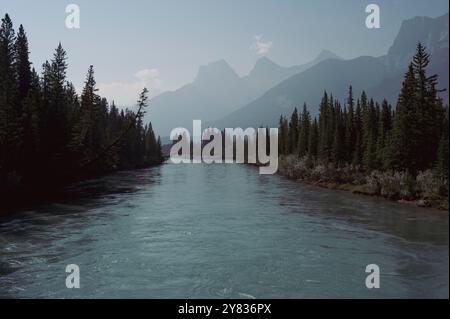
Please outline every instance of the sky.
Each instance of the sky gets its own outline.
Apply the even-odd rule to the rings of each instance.
[[[120,105],[132,105],[143,86],[148,87],[153,95],[178,88],[194,79],[200,66],[224,58],[239,75],[246,75],[251,69],[259,57],[266,56],[282,66],[303,64],[311,60],[324,49],[330,50],[344,58],[354,58],[362,55],[379,56],[385,54],[392,43],[403,20],[418,16],[437,17],[449,11],[447,0],[283,0],[94,0],[0,0],[0,14],[9,13],[16,28],[23,23],[28,36],[32,61],[37,70],[41,70],[42,63],[51,58],[56,47],[60,41],[68,54],[68,77],[79,91],[82,87],[89,64],[94,65],[96,81],[102,95]],[[366,29],[366,6],[373,3],[379,4],[381,12],[381,29]],[[80,9],[80,29],[68,29],[65,24],[67,15],[66,6],[70,4],[77,4]]]

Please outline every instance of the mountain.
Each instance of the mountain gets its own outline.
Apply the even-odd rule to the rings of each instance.
[[[312,114],[317,116],[318,106],[325,90],[334,94],[334,97],[344,101],[349,85],[353,86],[355,94],[360,94],[364,89],[369,96],[381,101],[385,97],[394,105],[400,90],[404,74],[415,52],[416,45],[419,41],[425,44],[432,56],[429,68],[430,73],[438,73],[440,81],[440,89],[448,89],[449,65],[448,14],[437,18],[417,17],[403,22],[397,36],[387,54],[381,57],[361,57],[350,60],[327,59],[313,66],[302,72],[292,76],[271,89],[254,101],[214,123],[218,127],[242,127],[266,125],[276,126],[281,114],[287,115],[291,113],[294,107],[302,108],[303,102],[307,104]],[[445,103],[448,103],[448,91],[441,94]]]
[[[441,59],[446,57],[441,54],[449,50],[449,15],[447,14],[434,19],[427,17],[416,17],[412,19],[404,21],[401,26],[398,35],[394,41],[387,54],[384,58],[385,62],[392,68],[402,68],[410,62],[415,53],[415,49],[418,41],[420,41],[427,47],[428,51],[433,57],[435,59]],[[448,64],[448,54],[446,58]]]
[[[184,86],[176,91],[163,93],[152,99],[147,118],[152,121],[154,130],[162,136],[168,136],[173,128],[180,127],[192,127],[192,119],[200,119],[205,123],[210,123],[229,114],[256,99],[271,88],[295,74],[303,71],[329,58],[340,59],[336,55],[328,51],[322,51],[314,60],[304,65],[289,67],[280,66],[266,57],[260,58],[247,76],[239,77],[224,59],[200,67],[197,75],[193,82]]]
[[[299,109],[305,101],[314,115],[316,115],[317,107],[323,95],[324,90],[341,93],[341,95],[335,95],[336,98],[343,98],[348,90],[349,85],[356,83],[355,92],[361,89],[374,86],[382,80],[385,74],[385,66],[379,59],[371,57],[361,57],[350,61],[338,60],[326,60],[311,68],[305,71],[295,75],[270,90],[258,99],[244,107],[232,113],[226,117],[214,123],[214,126],[221,127],[258,127],[262,125],[276,125],[281,114],[285,115],[290,114],[296,105]],[[372,76],[365,76],[368,74]]]
[[[272,61],[266,57],[263,57],[258,60],[249,75],[243,78],[244,84],[252,90],[252,96],[259,97],[269,89],[281,82],[294,75],[300,73],[321,62],[330,59],[335,59],[339,60],[342,59],[330,51],[326,50],[322,50],[314,60],[303,65],[288,67],[282,67]]]
[[[367,90],[375,97],[385,97],[390,101],[395,102],[402,83],[405,70],[415,53],[415,49],[418,41],[420,41],[426,46],[428,51],[431,55],[431,62],[429,68],[429,73],[438,74],[439,78],[440,88],[449,88],[449,14],[434,19],[427,17],[417,17],[403,22],[398,35],[389,50],[386,56],[380,58],[394,74],[388,76],[376,86]],[[448,91],[441,94],[445,102],[448,102]]]

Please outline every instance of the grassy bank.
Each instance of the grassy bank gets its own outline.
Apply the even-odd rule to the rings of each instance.
[[[448,177],[444,178],[437,176],[431,169],[420,173],[415,177],[403,172],[386,172],[374,171],[368,174],[356,167],[348,166],[338,168],[331,164],[327,166],[315,163],[307,158],[299,158],[293,155],[288,155],[279,157],[279,168],[278,173],[289,178],[302,181],[310,184],[328,188],[349,191],[353,193],[373,196],[377,196],[396,201],[410,203],[422,207],[427,207],[448,210],[448,194],[449,188]]]

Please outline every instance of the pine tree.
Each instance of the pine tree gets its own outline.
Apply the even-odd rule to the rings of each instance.
[[[309,136],[308,147],[308,156],[313,159],[316,160],[318,155],[319,135],[319,127],[316,117],[312,123]]]
[[[142,93],[138,112],[119,112],[113,103],[110,111],[106,99],[101,99],[96,93],[93,66],[89,70],[84,89],[80,100],[73,85],[66,81],[67,59],[65,50],[59,44],[51,61],[44,63],[41,78],[31,66],[29,58],[28,40],[24,29],[21,25],[16,36],[11,19],[7,15],[1,20],[0,33],[0,187],[12,186],[5,182],[12,176],[16,180],[29,184],[38,183],[45,177],[48,183],[70,181],[75,178],[87,176],[122,167],[124,163],[130,163],[129,168],[162,161],[160,139],[158,143],[150,124],[145,130],[143,123],[143,109],[146,103],[146,90]],[[147,149],[146,142],[150,145]]]
[[[376,160],[377,156],[376,152],[377,148],[377,113],[375,104],[372,98],[369,103],[366,107],[366,111],[363,114],[363,143],[364,147],[363,160],[364,167],[366,171],[370,171],[376,168]]]
[[[96,92],[96,82],[94,78],[94,70],[92,64],[88,70],[85,83],[81,97],[80,116],[80,120],[75,129],[71,144],[71,148],[77,153],[81,155],[81,160],[84,162],[89,162],[94,158],[99,146],[97,141],[95,140],[96,134],[96,125],[97,111],[96,109],[100,99]]]
[[[353,89],[350,85],[347,100],[347,104],[345,120],[345,150],[346,156],[345,158],[347,162],[351,162],[355,147],[355,123],[354,116],[355,118],[354,110],[354,106]]]
[[[279,153],[284,155],[289,153],[289,141],[288,143],[289,137],[289,132],[287,120],[282,116],[281,116],[279,120]]]
[[[381,113],[379,117],[378,126],[377,153],[377,167],[382,168],[386,160],[386,147],[388,146],[390,138],[390,132],[392,125],[392,107],[388,104],[387,100],[383,100],[381,109]]]
[[[318,152],[318,156],[320,160],[324,162],[328,162],[330,158],[331,143],[330,142],[330,133],[331,129],[330,124],[331,120],[330,119],[331,115],[330,109],[330,105],[327,92],[325,92],[319,107],[319,119],[318,124],[319,126],[318,131],[319,129]]]
[[[27,97],[28,91],[30,87],[31,81],[31,64],[29,60],[28,42],[26,34],[24,29],[22,25],[20,25],[19,30],[15,44],[16,64],[16,72],[18,79],[19,99],[22,100]]]
[[[355,112],[354,123],[354,136],[355,134],[354,140],[355,140],[353,153],[352,154],[352,165],[356,167],[360,166],[362,163],[363,143],[362,120],[362,112],[360,100],[358,98]]]
[[[30,89],[32,77],[31,70],[31,64],[29,60],[28,42],[25,31],[21,24],[17,35],[14,49],[15,51],[15,72],[17,79],[17,93],[18,95],[16,100],[15,111],[18,130],[20,127],[20,135],[19,139],[21,142],[21,148],[18,154],[19,160],[18,165],[24,169],[25,169],[27,160],[27,152],[29,149],[26,144],[30,142],[30,135],[26,136],[28,127],[25,126],[30,123],[25,123],[26,118],[30,119],[33,115],[36,116],[37,109],[35,105],[31,105],[31,109],[25,109],[25,99],[29,98],[28,93]],[[36,100],[39,88],[35,88],[33,94]],[[27,145],[31,147],[37,147],[33,141],[31,145]],[[37,123],[34,123],[35,130]],[[26,114],[30,112],[35,114]],[[34,136],[35,140],[38,137]]]
[[[47,61],[44,65],[43,81],[44,97],[43,103],[45,106],[43,110],[45,121],[43,135],[44,147],[46,155],[49,159],[47,162],[49,169],[65,162],[66,148],[70,141],[71,133],[68,120],[68,115],[65,86],[67,66],[67,55],[60,43],[55,51],[53,58],[49,64]]]
[[[420,130],[420,134],[417,134],[417,144],[414,152],[417,156],[415,170],[420,171],[430,168],[435,163],[438,146],[442,128],[441,121],[443,114],[443,108],[437,96],[437,90],[436,88],[438,77],[437,75],[427,76],[426,69],[430,62],[430,56],[425,47],[419,42],[417,46],[416,55],[414,56],[412,64],[416,80],[416,91],[415,96],[416,100],[415,107],[415,119],[418,130]]]
[[[35,168],[37,167],[41,167],[43,161],[41,145],[42,141],[42,133],[43,127],[42,127],[41,96],[41,90],[39,77],[34,68],[31,73],[30,82],[27,92],[27,96],[23,101],[23,111],[24,141],[24,159],[34,158],[33,163],[29,163],[25,166],[29,174],[36,175]]]
[[[338,166],[342,165],[345,161],[345,155],[346,157],[345,148],[345,127],[344,120],[345,118],[342,113],[340,104],[336,101],[334,109],[334,125],[333,142],[331,154],[331,157],[335,165]]]
[[[21,156],[23,137],[23,129],[21,121],[22,114],[18,100],[18,89],[17,76],[15,71],[16,59],[16,53],[15,49],[16,37],[12,21],[7,13],[2,20],[0,28],[0,167],[4,166],[11,169],[16,169],[18,164],[21,160]]]
[[[301,119],[299,138],[298,145],[298,156],[303,157],[308,154],[309,146],[309,139],[311,122],[311,118],[306,104],[304,104]]]
[[[438,176],[442,178],[448,178],[449,174],[449,111],[447,106],[444,114],[442,126],[442,133],[437,152],[437,163],[436,168]]]
[[[291,116],[291,118],[289,124],[288,146],[288,153],[291,154],[295,153],[296,149],[298,145],[299,127],[298,129],[299,121],[298,111],[296,107]]]
[[[328,103],[328,112],[326,129],[326,133],[327,153],[326,162],[328,162],[333,161],[334,157],[333,150],[333,146],[334,142],[337,123],[337,110],[336,105],[337,101],[335,101],[332,94],[331,93]]]
[[[386,167],[398,171],[407,170],[412,173],[415,172],[416,162],[416,156],[415,151],[418,139],[418,134],[420,134],[420,128],[417,126],[415,117],[416,101],[415,99],[416,81],[412,64],[410,64],[408,71],[405,76],[405,78],[397,104],[396,110],[393,122],[392,135],[391,144],[390,144]]]

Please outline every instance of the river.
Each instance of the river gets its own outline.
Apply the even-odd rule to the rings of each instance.
[[[67,190],[65,197],[52,202],[21,210],[0,220],[0,297],[7,298],[449,298],[449,234],[448,213],[348,193],[309,186],[277,176],[259,175],[256,168],[240,165],[166,164],[143,170],[122,172],[76,185]],[[365,284],[367,264],[377,264],[380,269],[380,289],[368,289]],[[71,263],[80,267],[80,289],[66,289],[66,267]]]

